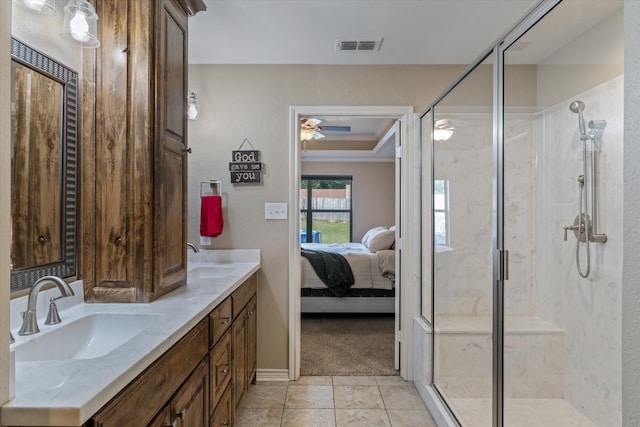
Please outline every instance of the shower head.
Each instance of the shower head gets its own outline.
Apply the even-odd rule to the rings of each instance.
[[[579,113],[584,110],[585,106],[585,105],[582,101],[576,100],[571,103],[569,107],[572,112],[575,113]]]
[[[584,110],[585,106],[585,104],[581,101],[577,100],[572,102],[569,106],[571,112],[576,113],[579,115],[579,127],[581,135],[584,136],[586,135],[586,131],[585,124],[582,112]]]

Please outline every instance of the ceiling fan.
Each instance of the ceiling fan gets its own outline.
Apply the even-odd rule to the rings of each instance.
[[[321,139],[326,136],[319,131],[321,130],[325,132],[351,132],[351,126],[319,126],[322,120],[313,118],[307,119],[301,119],[301,129],[300,133],[302,141],[306,142],[312,139]]]

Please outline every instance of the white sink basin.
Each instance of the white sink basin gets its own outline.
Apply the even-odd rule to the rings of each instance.
[[[80,359],[90,359],[102,357],[114,350],[153,324],[156,314],[149,314],[93,313],[67,323],[62,323],[50,331],[45,331],[33,336],[33,339],[15,347],[15,356],[16,362],[53,360]]]
[[[228,276],[235,270],[234,267],[228,266],[224,266],[215,265],[211,266],[203,266],[194,268],[188,271],[188,277],[199,279],[220,278]]]

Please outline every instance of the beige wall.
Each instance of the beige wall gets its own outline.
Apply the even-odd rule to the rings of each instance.
[[[352,203],[352,242],[360,242],[366,231],[373,227],[380,226],[390,226],[394,224],[395,208],[395,162],[317,162],[302,162],[302,175],[349,175],[353,176]]]
[[[189,123],[189,144],[193,150],[189,160],[189,240],[199,244],[199,181],[213,179],[223,179],[225,227],[223,234],[214,240],[212,248],[257,248],[261,250],[263,267],[259,276],[258,369],[286,369],[288,365],[288,221],[264,220],[264,202],[288,202],[289,188],[289,106],[388,106],[402,105],[413,106],[416,112],[421,111],[462,72],[465,66],[416,66],[210,65],[190,65],[189,88],[197,93],[201,106],[200,119]],[[228,165],[232,151],[237,149],[246,137],[261,154],[266,169],[260,185],[230,185]]]
[[[0,212],[0,236],[5,236],[0,242],[0,284],[4,284],[0,288],[0,405],[9,399],[9,394],[9,354],[8,350],[9,342],[8,332],[9,328],[9,289],[7,285],[10,281],[10,249],[11,239],[5,237],[10,235],[10,209],[6,208],[10,203],[10,101],[10,20],[12,3],[3,0],[0,4],[0,206],[4,207]]]

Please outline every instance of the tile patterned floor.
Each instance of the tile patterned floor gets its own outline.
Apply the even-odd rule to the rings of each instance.
[[[236,416],[235,426],[240,427],[376,427],[436,427],[435,423],[414,386],[411,382],[406,382],[397,376],[308,376],[288,383],[264,382],[251,385]]]

